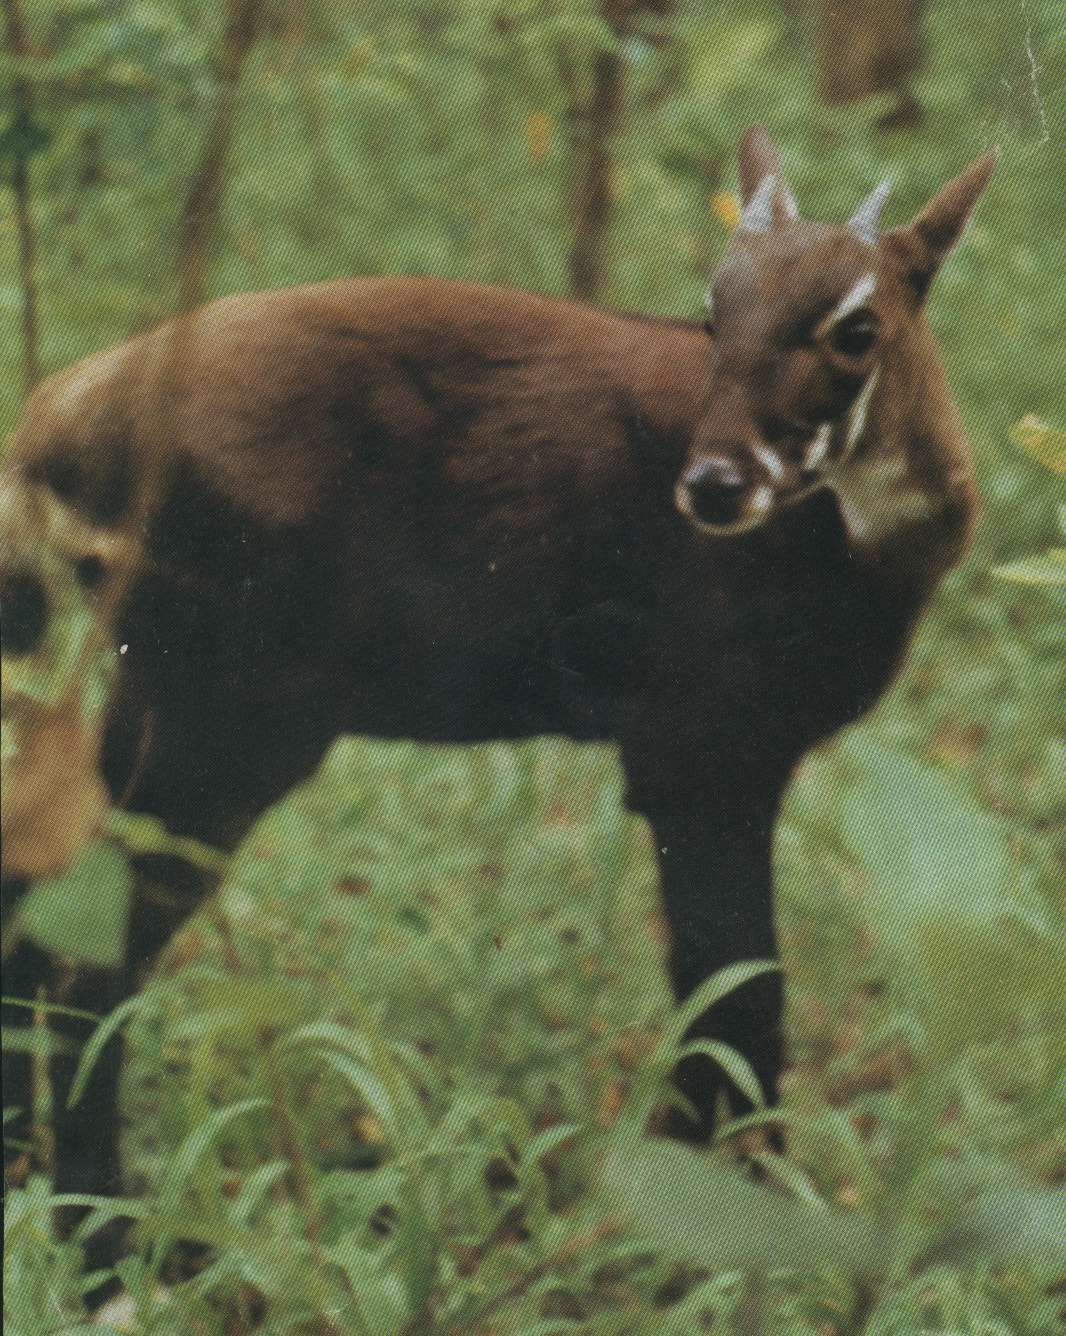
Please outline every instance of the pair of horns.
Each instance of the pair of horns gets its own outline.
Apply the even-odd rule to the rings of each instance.
[[[736,230],[748,232],[764,232],[798,217],[797,204],[782,174],[777,147],[761,126],[754,126],[746,133],[740,147],[742,189],[745,196],[745,204]],[[880,217],[890,189],[889,182],[882,182],[872,192],[845,225],[859,240],[871,246],[876,244]]]

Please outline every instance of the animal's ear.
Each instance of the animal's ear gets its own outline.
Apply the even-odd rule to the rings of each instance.
[[[913,288],[919,303],[924,301],[932,281],[944,260],[960,238],[998,159],[998,149],[993,148],[945,186],[910,224],[885,234],[884,240],[892,251],[902,260],[907,280]]]
[[[743,135],[738,148],[741,192],[743,211],[739,226],[742,230],[761,231],[797,216],[796,204],[782,173],[779,150],[763,126],[754,124]]]

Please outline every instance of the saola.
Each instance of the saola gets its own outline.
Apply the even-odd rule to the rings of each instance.
[[[61,869],[96,827],[106,795],[161,818],[171,831],[231,848],[260,811],[308,772],[340,731],[453,743],[551,732],[619,743],[633,808],[647,817],[656,836],[678,997],[725,963],[774,954],[770,837],[783,788],[806,750],[872,706],[894,676],[922,606],[965,549],[977,509],[969,453],[922,307],[933,276],[962,231],[995,160],[991,152],[944,188],[908,227],[880,232],[881,187],[844,226],[800,221],[770,137],[755,127],[740,144],[743,213],[712,284],[706,324],[621,314],[517,291],[429,279],[363,279],[227,298],[76,365],[35,390],[11,441],[3,473],[5,653],[24,663],[42,650],[56,607],[76,594],[106,616],[117,676],[99,729],[66,698],[11,701],[16,748],[5,784],[4,871],[27,880]],[[773,1098],[782,1061],[780,980],[766,975],[726,999],[698,1027],[738,1047]],[[97,1187],[73,1168],[100,1139],[100,1094],[59,1126],[66,1182]],[[722,1078],[701,1059],[678,1076],[708,1131]],[[134,916],[129,967],[143,963],[175,920],[143,906]],[[39,539],[46,521],[54,535],[46,570]]]

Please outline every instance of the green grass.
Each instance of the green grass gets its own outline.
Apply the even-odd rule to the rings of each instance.
[[[121,1273],[145,1332],[290,1331],[334,1308],[344,1332],[696,1332],[701,1321],[808,1331],[1062,1332],[1061,1299],[1036,1243],[1063,1222],[1040,1196],[1025,1229],[1026,1193],[1066,1174],[1066,1030],[1060,982],[1066,852],[1066,597],[994,578],[991,567],[1053,546],[1066,487],[1010,444],[1009,430],[1027,412],[1066,426],[1066,17],[1056,1],[936,0],[929,12],[930,61],[916,88],[928,115],[918,130],[875,135],[876,105],[831,112],[812,103],[812,74],[791,22],[770,1],[681,6],[665,46],[629,49],[634,104],[618,146],[618,197],[606,301],[664,313],[694,313],[726,235],[707,198],[735,181],[732,152],[744,125],[761,118],[779,140],[802,212],[838,219],[886,175],[896,183],[886,222],[901,222],[993,141],[1003,156],[974,223],[935,286],[930,310],[977,461],[986,510],[976,546],[925,619],[901,681],[871,719],[803,765],[778,832],[779,903],[796,1067],[788,1091],[792,1187],[834,1205],[829,1229],[755,1206],[706,1159],[676,1161],[626,1137],[676,1050],[654,1044],[669,1020],[653,934],[633,930],[655,906],[639,830],[621,814],[609,755],[501,748],[492,765],[515,767],[514,848],[537,849],[543,919],[519,932],[501,887],[473,874],[505,856],[486,845],[479,810],[502,782],[480,752],[454,756],[453,846],[398,859],[447,889],[429,912],[410,888],[383,896],[339,893],[289,823],[331,823],[335,841],[392,819],[373,808],[394,780],[432,787],[416,751],[364,758],[379,788],[333,813],[298,799],[245,845],[219,907],[192,923],[132,1012],[128,1161],[143,1200],[138,1250]],[[433,272],[563,290],[567,153],[550,6],[530,3],[508,27],[479,0],[447,7],[380,3],[314,7],[302,41],[281,30],[264,42],[248,74],[210,287],[219,293],[360,272]],[[36,85],[37,114],[53,141],[32,163],[45,365],[51,371],[164,315],[174,297],[170,239],[208,107],[216,6],[173,3],[46,6],[72,67]],[[23,1308],[7,1319],[24,1334],[77,1329],[78,1252],[52,1237],[46,1183],[11,1195],[8,1273]],[[0,195],[0,429],[19,412],[18,284],[10,191]],[[1031,1258],[987,1227],[968,1254],[927,1252],[967,1197],[992,1192]],[[377,963],[353,998],[317,954],[342,910],[344,948]],[[553,843],[536,792],[573,793],[578,770],[588,779],[568,849]],[[167,1246],[175,1236],[214,1245],[208,1273],[180,1285]],[[532,161],[526,131],[532,112],[553,118],[548,156]],[[810,1248],[769,1284],[775,1246],[788,1236]],[[644,1207],[669,1182],[676,1210],[664,1219]],[[217,986],[227,939],[242,964]],[[267,1296],[267,1327],[252,1328],[256,1291]],[[171,1284],[169,1312],[153,1298],[157,1274]],[[477,1040],[500,1019],[501,1048]],[[298,1157],[303,1183],[278,1166]]]

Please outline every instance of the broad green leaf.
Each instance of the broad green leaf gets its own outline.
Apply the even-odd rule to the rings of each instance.
[[[823,1268],[838,1274],[842,1266],[854,1275],[883,1276],[890,1263],[895,1236],[903,1237],[903,1225],[862,1212],[844,1212],[825,1203],[785,1199],[712,1156],[663,1140],[626,1142],[613,1146],[600,1171],[601,1186],[623,1216],[647,1239],[679,1259],[699,1262],[714,1268],[799,1268],[806,1272]],[[1066,1260],[1066,1189],[1058,1188],[988,1191],[956,1219],[946,1220],[925,1251],[955,1265],[1030,1263],[1058,1265]]]
[[[894,957],[905,990],[930,1035],[945,1055],[1000,1032],[1029,1000],[1060,1007],[1066,997],[1066,949],[1062,929],[1024,895],[1019,866],[1010,851],[1002,823],[930,766],[874,741],[860,731],[840,743],[857,777],[843,811],[843,833],[866,877],[869,913],[876,936]]]
[[[28,891],[20,906],[19,912],[24,931],[46,950],[100,967],[117,967],[124,957],[127,927],[133,884],[129,867],[119,851],[104,841],[91,846],[64,875],[39,882]]]
[[[680,1258],[703,1262],[717,1270],[769,1266],[869,1265],[879,1252],[880,1234],[871,1219],[834,1213],[781,1197],[713,1156],[658,1139],[628,1144],[609,1155],[602,1170],[602,1184],[609,1198],[641,1234]]]

